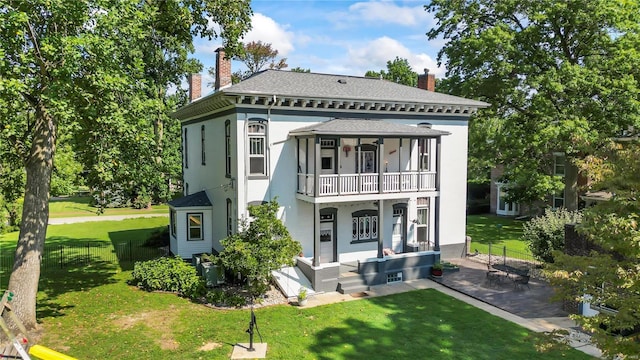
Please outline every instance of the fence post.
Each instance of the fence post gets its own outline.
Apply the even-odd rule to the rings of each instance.
[[[90,244],[92,243],[88,242],[87,243],[87,253],[86,264],[89,265],[91,261],[89,260],[91,259],[90,252]]]
[[[63,245],[59,245],[60,249],[60,254],[59,258],[60,268],[63,268],[64,261],[63,256]]]
[[[129,241],[129,251],[130,249],[129,257],[130,257],[129,261],[133,261],[132,243],[132,242],[131,238]]]
[[[492,244],[493,243],[489,242],[489,251],[488,249],[489,255],[489,265],[491,265],[491,261],[492,249]]]
[[[506,246],[507,245],[503,246],[503,265],[506,265]]]

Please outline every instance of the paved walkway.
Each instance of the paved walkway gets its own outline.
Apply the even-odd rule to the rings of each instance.
[[[548,299],[550,289],[541,282],[531,283],[531,296],[541,304],[530,303],[531,309],[521,309],[527,306],[516,306],[516,314],[502,308],[513,309],[517,300],[508,300],[508,295],[500,295],[506,293],[507,288],[499,287],[496,291],[499,295],[484,299],[478,297],[483,294],[475,287],[484,288],[483,284],[479,284],[473,280],[479,274],[473,273],[467,273],[466,266],[464,262],[458,275],[445,274],[444,279],[451,278],[459,278],[445,280],[441,283],[428,279],[413,280],[395,284],[373,286],[366,292],[369,297],[382,296],[414,290],[431,288],[462,301],[489,313],[520,325],[534,332],[548,332],[562,329],[569,332],[568,341],[571,346],[589,355],[600,358],[602,354],[600,350],[590,344],[588,336],[576,330],[576,325],[557,304],[549,304]],[[306,308],[345,301],[357,300],[363,298],[335,292],[317,294],[309,298]],[[524,302],[530,290],[511,290],[510,294]],[[476,293],[470,295],[465,294],[451,285],[455,282]],[[483,271],[482,266],[474,268],[481,273],[482,277],[486,277],[486,264]],[[472,274],[472,278],[463,281],[465,274]],[[490,300],[499,303],[499,307],[491,304]],[[522,291],[523,295],[517,294],[516,291]],[[545,309],[546,305],[550,309]]]
[[[107,221],[117,221],[126,219],[137,218],[164,217],[169,217],[168,211],[166,214],[159,213],[155,214],[140,214],[118,215],[100,215],[81,217],[55,218],[49,218],[48,224],[51,225],[68,224],[88,222]]]

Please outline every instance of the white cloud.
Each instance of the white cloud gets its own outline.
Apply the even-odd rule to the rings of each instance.
[[[355,71],[359,71],[362,75],[368,70],[373,70],[377,71],[386,68],[387,61],[395,59],[396,56],[407,59],[413,70],[422,74],[425,68],[429,69],[429,73],[435,73],[437,77],[443,77],[445,72],[445,68],[437,68],[437,62],[432,57],[424,53],[415,53],[396,40],[388,37],[384,36],[364,44],[362,46],[349,48],[346,63],[352,65]]]
[[[370,1],[366,2],[357,2],[348,7],[348,12],[335,12],[332,17],[338,26],[345,26],[344,22],[355,23],[363,23],[361,22],[392,24],[410,27],[417,26],[426,27],[433,22],[433,17],[425,11],[423,4],[415,6],[404,6],[397,4],[393,1]]]
[[[253,41],[261,41],[264,43],[270,43],[273,49],[279,50],[279,56],[285,56],[294,50],[294,36],[293,32],[287,30],[289,26],[279,24],[271,18],[259,13],[255,13],[252,17],[252,28],[244,37],[242,42],[247,43]]]

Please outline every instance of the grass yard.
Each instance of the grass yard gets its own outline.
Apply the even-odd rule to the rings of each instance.
[[[522,227],[525,221],[517,220],[512,218],[493,215],[467,215],[466,234],[472,237],[471,249],[472,253],[476,249],[481,253],[488,253],[489,241],[494,247],[492,253],[497,254],[501,254],[503,246],[507,246],[507,250],[530,254],[527,244],[522,238]],[[497,225],[501,223],[501,228]]]
[[[583,353],[560,346],[539,353],[536,348],[544,348],[544,337],[433,290],[421,290],[389,296],[346,302],[306,309],[284,305],[256,309],[257,322],[264,341],[268,343],[267,359],[407,359],[411,358],[458,359],[589,359]],[[81,359],[152,359],[169,358],[192,359],[228,359],[236,342],[248,342],[247,330],[250,313],[244,310],[218,310],[205,307],[166,293],[146,293],[124,284],[130,273],[115,271],[106,276],[74,274],[71,278],[54,280],[50,288],[65,287],[68,281],[77,284],[72,291],[61,292],[41,290],[39,315],[44,329],[42,344]]]
[[[548,349],[546,338],[433,290],[420,290],[385,297],[371,298],[306,309],[285,305],[256,309],[259,331],[268,345],[268,359],[404,359],[408,358],[461,359],[589,359],[586,355],[576,350],[558,346]],[[206,307],[168,293],[148,293],[127,285],[130,273],[117,262],[99,261],[88,266],[46,270],[42,273],[38,296],[38,318],[44,331],[40,344],[80,359],[228,359],[236,342],[248,342],[247,330],[250,313],[245,310],[219,310]],[[145,237],[157,228],[166,226],[166,217],[50,226],[47,241],[65,243],[92,240],[112,244],[122,239]],[[6,249],[15,244],[17,232],[0,237],[0,245]]]
[[[50,217],[53,218],[74,217],[97,216],[97,208],[90,205],[91,197],[85,196],[80,197],[72,197],[50,200]],[[168,206],[164,204],[162,205],[153,205],[151,209],[116,208],[109,208],[105,209],[103,215],[118,215],[141,214],[168,214]]]

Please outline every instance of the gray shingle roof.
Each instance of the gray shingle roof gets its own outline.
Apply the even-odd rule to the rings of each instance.
[[[369,135],[382,136],[424,136],[432,137],[437,136],[449,135],[449,132],[442,131],[424,127],[418,127],[401,124],[392,123],[380,120],[344,119],[334,119],[327,121],[297,129],[290,132],[291,136],[310,135],[344,135],[365,136]]]
[[[168,202],[169,205],[176,208],[185,207],[200,207],[211,206],[212,204],[207,195],[205,191],[201,191],[196,193],[185,196]]]
[[[411,102],[426,104],[474,106],[472,107],[485,107],[490,104],[483,102],[425,90],[374,78],[310,73],[302,73],[278,70],[264,70],[236,84],[220,91],[226,94],[234,94],[257,95],[261,94],[281,96],[357,100]]]

